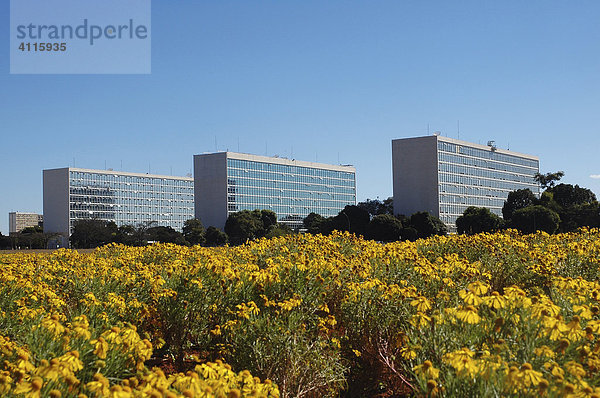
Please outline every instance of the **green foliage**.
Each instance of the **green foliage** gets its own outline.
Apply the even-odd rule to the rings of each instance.
[[[414,228],[417,232],[418,238],[427,238],[434,235],[445,235],[447,232],[447,228],[445,224],[438,218],[432,215],[427,212],[417,212],[410,217],[410,227]]]
[[[182,229],[184,238],[190,245],[205,244],[205,231],[202,222],[198,219],[193,218],[185,221]]]
[[[580,187],[577,185],[574,186],[570,184],[559,184],[549,190],[552,192],[554,201],[564,209],[566,209],[574,206],[592,204],[590,203],[596,202],[596,195],[589,189]]]
[[[389,214],[380,214],[372,218],[368,226],[367,233],[367,237],[376,241],[387,242],[397,241],[401,239],[401,237],[403,226],[401,221],[395,217]]]
[[[224,230],[232,244],[242,244],[249,240],[260,238],[265,236],[271,227],[277,225],[277,219],[275,213],[270,210],[245,210],[230,214],[225,224]]]
[[[304,228],[306,229],[308,233],[315,234],[322,232],[322,225],[325,220],[326,219],[319,214],[312,212],[306,216],[303,221]]]
[[[116,223],[97,219],[84,219],[82,220],[77,220],[74,225],[70,240],[72,247],[77,248],[92,248],[113,242],[118,230]]]
[[[533,193],[530,189],[521,189],[514,191],[510,192],[507,199],[504,203],[502,210],[504,220],[510,220],[512,216],[515,211],[523,208],[537,204],[537,199]]]
[[[227,243],[228,239],[227,234],[213,226],[209,226],[206,230],[205,235],[205,244],[208,246],[221,246]]]
[[[559,215],[555,212],[547,208],[540,205],[537,205],[518,210],[514,213],[511,222],[512,226],[525,234],[533,233],[537,231],[543,231],[552,234],[558,230],[560,219]]]
[[[294,232],[287,224],[279,223],[278,224],[272,225],[269,227],[268,231],[265,236],[265,238],[270,238],[279,237],[287,235],[293,234]]]
[[[547,174],[536,173],[534,177],[535,181],[544,189],[548,189],[554,187],[555,183],[561,179],[564,175],[564,171],[559,171],[554,173],[545,173]]]
[[[461,216],[457,218],[456,223],[458,234],[468,234],[470,235],[483,232],[494,232],[500,229],[503,225],[503,221],[500,217],[493,213],[487,208],[471,206],[467,208]]]
[[[376,199],[375,200],[367,199],[363,202],[359,202],[357,205],[358,207],[367,211],[370,215],[372,217],[385,214],[393,215],[393,198],[389,197],[383,201]]]
[[[336,217],[336,224],[338,231],[347,231],[359,235],[366,235],[367,227],[369,223],[370,219],[369,213],[365,210],[355,205],[347,205]]]
[[[173,243],[181,245],[185,245],[188,243],[185,239],[183,235],[179,232],[168,226],[158,226],[147,229],[146,234],[147,240],[156,242],[169,243]]]

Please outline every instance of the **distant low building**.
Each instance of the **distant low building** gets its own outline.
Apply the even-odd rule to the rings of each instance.
[[[136,226],[148,222],[156,222],[156,226],[168,226],[181,231],[185,221],[194,217],[194,206],[193,179],[189,177],[178,177],[106,170],[98,170],[74,168],[60,168],[56,169],[43,170],[43,192],[44,232],[60,233],[66,238],[71,234],[75,223],[79,220],[88,219],[96,219],[115,222],[117,226],[128,225]]]
[[[19,233],[26,228],[31,227],[43,227],[43,215],[35,213],[21,212],[9,212],[9,234],[14,234]]]
[[[502,207],[510,192],[519,189],[530,189],[534,194],[539,195],[539,186],[533,177],[539,172],[539,161],[538,157],[498,148],[492,140],[486,145],[481,145],[436,135],[392,140],[393,188],[393,196],[394,214],[403,214],[408,216],[416,212],[425,211],[440,218],[448,226],[450,231],[456,231],[455,221],[469,206],[484,207],[502,217]]]

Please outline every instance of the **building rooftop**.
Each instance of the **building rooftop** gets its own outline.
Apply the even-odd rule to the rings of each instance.
[[[196,156],[202,156],[218,154],[226,154],[227,158],[267,163],[279,164],[322,169],[347,172],[356,172],[355,167],[351,165],[334,165],[322,163],[297,160],[284,157],[272,156],[265,156],[250,154],[226,151],[218,152],[195,155]]]
[[[130,172],[110,170],[106,170],[90,169],[70,167],[64,167],[66,168],[46,169],[45,170],[62,170],[67,169],[70,171],[91,173],[98,174],[108,174],[118,176],[125,176],[148,177],[152,178],[173,179],[183,180],[190,181],[194,181],[193,177],[172,176],[143,173]]]

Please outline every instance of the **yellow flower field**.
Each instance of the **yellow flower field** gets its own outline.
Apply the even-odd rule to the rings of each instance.
[[[513,231],[495,234],[437,237],[415,242],[398,242],[385,245],[338,233],[328,236],[297,235],[256,241],[243,246],[219,248],[187,247],[166,244],[137,248],[111,244],[86,255],[64,249],[48,254],[0,254],[0,395],[19,397],[365,397],[387,394],[391,396],[523,396],[600,397],[600,230],[583,230],[577,233],[550,236],[544,233],[522,236]]]

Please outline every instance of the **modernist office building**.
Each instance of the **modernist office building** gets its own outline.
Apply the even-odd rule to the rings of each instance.
[[[347,205],[355,205],[356,198],[355,168],[351,166],[337,166],[276,157],[269,157],[230,152],[194,155],[194,178],[195,214],[205,226],[214,226],[222,229],[229,214],[243,210],[267,209],[275,212],[279,222],[285,223],[294,228],[302,226],[303,218],[312,212],[319,214],[325,217],[336,215]]]
[[[9,212],[9,234],[13,234],[21,232],[24,229],[28,227],[43,227],[43,215],[35,213],[17,212]]]
[[[456,231],[455,220],[470,206],[485,207],[502,217],[502,207],[510,192],[519,189],[530,189],[534,194],[539,195],[539,187],[533,176],[539,172],[539,161],[538,157],[497,148],[492,141],[486,146],[440,136],[427,136],[392,140],[394,213],[409,215],[419,211],[426,211],[438,217],[449,227],[450,231]]]
[[[154,221],[160,226],[169,226],[181,232],[184,221],[194,217],[193,179],[189,177],[177,177],[105,170],[95,170],[74,168],[43,170],[43,194],[44,232],[59,232],[65,236],[69,236],[76,221],[84,219],[97,219],[116,222],[117,226],[128,225],[136,225]]]

